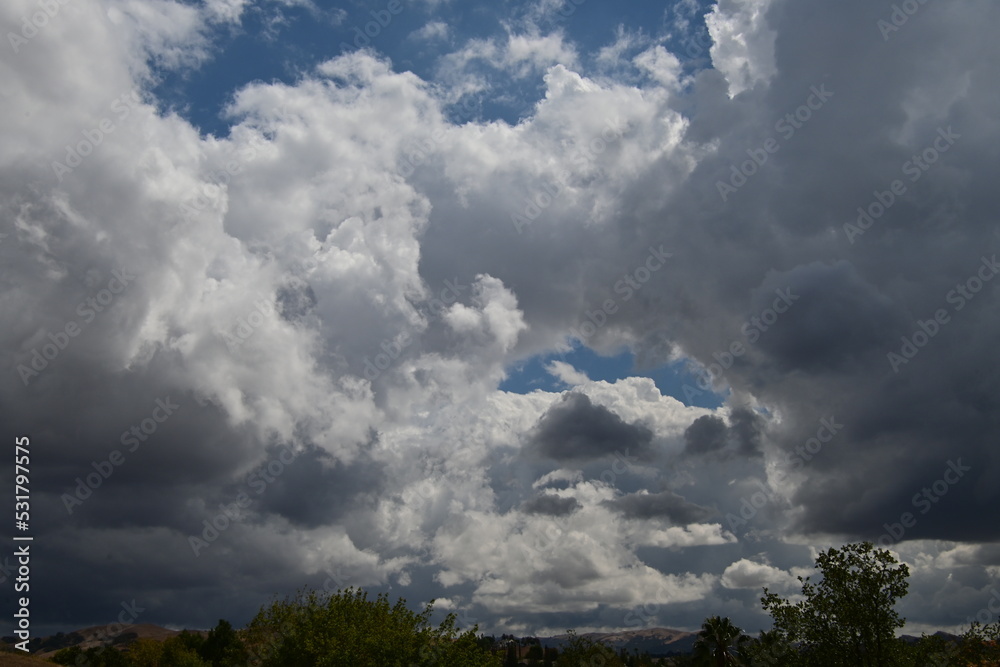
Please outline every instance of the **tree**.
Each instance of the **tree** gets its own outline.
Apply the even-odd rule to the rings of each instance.
[[[764,588],[762,607],[772,615],[775,629],[783,640],[799,646],[807,663],[835,667],[886,667],[900,663],[901,648],[893,633],[905,623],[894,609],[895,602],[907,593],[909,568],[898,562],[888,550],[875,549],[871,541],[846,545],[840,549],[831,548],[817,557],[815,567],[822,572],[821,582],[813,584],[810,577],[798,578],[802,586],[803,601],[793,604]]]
[[[915,667],[956,667],[961,665],[980,664],[966,659],[961,659],[962,643],[958,641],[952,641],[941,635],[928,635],[924,633],[918,641],[907,647],[908,660],[906,664]]]
[[[208,663],[202,660],[195,651],[187,647],[185,638],[172,637],[162,641],[151,639],[139,639],[128,648],[126,654],[128,667],[209,667]]]
[[[603,643],[584,636],[577,635],[574,631],[570,629],[568,642],[560,651],[556,663],[557,667],[623,667],[622,661],[610,647]]]
[[[957,654],[962,664],[987,665],[1000,665],[1000,620],[984,626],[977,621],[973,621],[968,629],[961,636],[960,646],[957,651],[953,651],[952,654]]]
[[[706,619],[703,623],[694,646],[694,653],[697,663],[708,666],[721,667],[740,664],[735,652],[750,639],[727,618],[715,616]]]
[[[540,643],[532,643],[528,651],[526,657],[530,664],[534,665],[543,660],[544,656],[544,652]]]
[[[248,661],[248,654],[245,646],[229,622],[220,618],[216,627],[212,629],[202,643],[196,649],[201,657],[213,667],[243,667]]]
[[[290,664],[299,667],[499,667],[499,660],[478,644],[475,627],[464,632],[458,632],[455,614],[449,614],[438,627],[431,626],[432,602],[420,614],[409,610],[403,598],[391,605],[386,594],[380,594],[372,601],[364,590],[351,588],[332,594],[303,590],[294,598],[279,600],[262,608],[245,630],[245,640],[250,656],[263,667],[283,667]]]
[[[92,647],[84,651],[78,646],[72,646],[58,651],[51,659],[55,664],[90,667],[128,667],[129,663],[122,652],[113,648],[106,646]]]
[[[784,635],[776,630],[761,632],[758,638],[752,639],[740,648],[738,652],[742,661],[750,667],[775,667],[779,665],[786,667],[798,664],[799,653],[796,647],[790,643]]]
[[[517,644],[513,641],[509,641],[506,646],[505,658],[503,663],[504,667],[517,667],[519,663]]]

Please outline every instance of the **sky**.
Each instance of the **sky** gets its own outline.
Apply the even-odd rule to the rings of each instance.
[[[520,634],[653,627],[696,629],[707,615],[726,615],[750,633],[770,626],[759,602],[762,588],[794,596],[821,549],[870,539],[910,565],[910,593],[898,606],[911,634],[996,620],[1000,602],[1000,372],[997,261],[1000,164],[1000,5],[992,1],[734,0],[605,3],[598,0],[358,0],[338,4],[306,0],[9,0],[0,6],[0,350],[0,426],[13,457],[16,438],[30,438],[30,528],[7,534],[32,536],[30,596],[34,635],[116,622],[124,605],[140,623],[206,629],[222,618],[244,625],[263,604],[300,589],[358,586],[458,614],[460,626]],[[0,554],[3,608],[15,609],[13,547]],[[9,503],[15,470],[5,463],[2,484]]]

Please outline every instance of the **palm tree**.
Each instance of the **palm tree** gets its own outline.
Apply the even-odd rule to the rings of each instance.
[[[697,663],[708,666],[723,667],[741,664],[734,653],[749,637],[743,635],[741,629],[734,625],[728,617],[724,618],[715,616],[706,619],[703,623],[694,646],[694,655]]]

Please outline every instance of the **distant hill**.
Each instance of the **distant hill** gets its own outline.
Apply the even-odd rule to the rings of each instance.
[[[51,667],[53,663],[38,657],[25,654],[21,651],[14,649],[9,649],[6,646],[0,650],[0,665],[7,667],[41,667],[45,665]]]
[[[624,648],[630,652],[636,650],[658,656],[692,652],[698,633],[662,628],[644,628],[638,630],[622,631],[606,633],[581,633],[580,636],[605,643],[617,650]],[[539,637],[543,646],[561,648],[568,640],[569,635],[564,634],[551,637]]]
[[[938,631],[929,636],[939,637],[947,641],[960,642],[962,638],[958,635],[942,631]],[[909,635],[901,635],[899,638],[908,644],[914,644],[920,641],[921,637]]]
[[[44,659],[50,657],[63,648],[78,646],[83,650],[100,646],[104,644],[116,647],[123,648],[141,638],[146,638],[161,641],[180,634],[180,631],[172,630],[151,624],[137,624],[126,627],[124,631],[116,635],[108,635],[108,626],[94,626],[66,633],[59,633],[47,637],[33,638],[29,644],[30,654]],[[7,656],[4,656],[0,664],[15,664],[7,662]],[[12,637],[4,637],[4,641],[9,643]],[[206,631],[193,631],[206,635]]]

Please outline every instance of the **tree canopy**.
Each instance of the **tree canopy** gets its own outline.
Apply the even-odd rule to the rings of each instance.
[[[750,639],[726,617],[713,616],[705,620],[699,633],[694,646],[694,657],[696,663],[710,667],[724,667],[741,664],[737,657],[739,651]]]
[[[794,604],[765,589],[761,601],[765,610],[771,613],[774,621],[774,629],[786,642],[797,644],[807,662],[832,667],[882,667],[899,663],[900,646],[895,637],[895,630],[903,626],[905,620],[894,609],[895,603],[907,593],[909,569],[906,565],[898,562],[888,550],[874,548],[870,541],[827,550],[817,557],[815,567],[821,571],[822,579],[814,584],[810,577],[800,578],[803,600]]]
[[[294,598],[276,601],[262,609],[247,627],[245,638],[251,656],[259,659],[262,667],[283,667],[287,665],[306,667],[500,667],[500,659],[478,645],[475,626],[461,633],[457,627],[455,614],[449,614],[439,626],[431,626],[432,602],[419,613],[411,611],[402,597],[392,605],[385,593],[371,601],[363,590],[350,588],[331,594],[308,591],[301,592]]]

